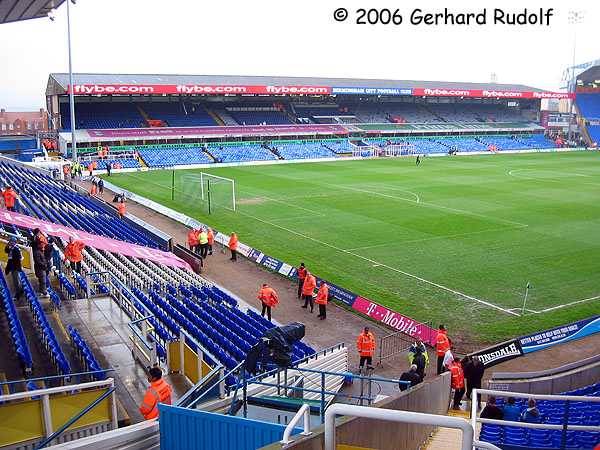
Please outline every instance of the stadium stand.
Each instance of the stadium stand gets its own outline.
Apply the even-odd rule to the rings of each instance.
[[[96,159],[97,165],[97,170],[105,170],[108,164],[111,163],[113,167],[117,164],[120,164],[122,168],[138,168],[142,167],[138,160],[129,158],[111,158],[109,159]]]
[[[600,120],[600,94],[578,93],[576,101],[580,114],[586,119],[595,121]],[[586,127],[592,142],[600,146],[600,125],[588,125]]]
[[[138,151],[142,159],[147,166],[157,168],[179,165],[196,164],[209,164],[215,162],[212,158],[204,152],[200,146],[194,145],[171,146],[165,147],[140,147]]]
[[[92,377],[97,380],[102,380],[106,378],[106,373],[101,368],[101,366],[89,347],[76,329],[72,325],[68,325],[67,330],[72,344],[75,350],[77,355],[85,369],[86,372],[96,372]]]
[[[108,102],[88,103],[79,101],[76,105],[77,128],[82,129],[123,128],[137,128],[146,126],[145,120],[134,103],[124,102],[118,102],[112,103]],[[71,130],[69,108],[67,103],[61,103],[60,109],[62,128],[65,130]]]
[[[20,362],[24,372],[30,372],[32,368],[33,363],[31,354],[22,325],[20,320],[3,271],[0,275],[0,285],[3,307],[4,312],[5,312],[11,337],[15,352]]]
[[[191,104],[175,102],[153,102],[139,105],[148,115],[152,120],[161,120],[168,126],[174,127],[197,126],[206,126],[217,125],[213,118],[209,115],[201,104]]]
[[[563,448],[562,437],[562,430],[532,429],[514,426],[493,425],[483,423],[480,434],[480,440],[511,449]],[[563,425],[567,408],[568,410],[568,423],[572,425],[587,425],[596,426],[600,425],[600,403],[584,402],[571,402],[547,400],[539,400],[536,405],[540,413],[540,423],[558,425]],[[568,430],[566,434],[566,449],[591,449],[600,442],[600,432],[595,432]],[[562,393],[562,395],[585,396],[600,397],[600,382],[596,384],[572,391]],[[515,405],[523,412],[527,407],[527,399],[515,399]],[[505,403],[505,398],[497,398],[497,404],[501,409]]]
[[[291,121],[284,111],[282,111],[275,107],[269,106],[239,105],[241,106],[228,106],[225,108],[229,115],[240,125],[255,125],[266,124],[271,125],[288,124],[292,123]]]
[[[282,158],[287,160],[302,159],[309,159],[328,158],[337,157],[336,153],[327,147],[322,143],[278,143],[272,147]]]
[[[0,165],[0,178],[3,186],[9,185],[14,186],[20,196],[18,207],[24,214],[31,215],[49,221],[92,233],[141,245],[157,248],[159,246],[143,233],[126,225],[114,215],[110,214],[92,200],[78,194],[72,189],[63,184],[52,179],[48,176],[7,163],[3,162]]]
[[[277,160],[277,157],[269,150],[258,144],[247,144],[244,145],[209,146],[208,151],[217,161],[225,163],[232,162],[257,161]]]

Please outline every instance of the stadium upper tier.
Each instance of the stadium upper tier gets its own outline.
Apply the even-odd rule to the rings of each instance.
[[[228,125],[280,125],[296,123],[426,123],[499,123],[503,122],[520,123],[532,122],[535,115],[530,114],[526,115],[519,109],[498,103],[462,103],[402,102],[354,102],[299,104],[289,101],[273,103],[239,102],[234,104],[210,102],[164,101],[134,102],[120,101],[108,102],[96,101],[92,102],[76,102],[75,108],[77,129],[133,128],[154,127],[182,127]],[[60,103],[60,109],[62,128],[66,130],[70,129],[70,120],[68,103]]]
[[[597,123],[600,121],[600,94],[596,93],[588,94],[590,93],[579,93],[576,102],[580,114],[587,120]],[[587,128],[592,143],[600,144],[600,125],[588,125]]]

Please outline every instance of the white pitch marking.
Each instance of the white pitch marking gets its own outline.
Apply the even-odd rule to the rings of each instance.
[[[527,227],[526,226],[521,226],[507,227],[484,230],[448,235],[438,236],[426,238],[410,240],[400,240],[392,242],[389,242],[362,247],[350,248],[346,250],[350,251],[365,250],[389,245],[400,244],[416,243],[434,240],[438,240],[442,239],[458,237],[492,232],[507,231]]]
[[[478,217],[493,221],[506,223],[522,227],[526,227],[529,225],[523,223],[495,217],[450,207],[424,202],[417,202],[416,200],[387,194],[379,192],[350,187],[341,185],[328,185],[330,186],[373,195],[399,200],[405,201],[428,207],[435,209],[439,209],[451,211],[456,213]]]
[[[433,286],[437,288],[476,302],[514,316],[520,316],[519,314],[491,303],[463,293],[440,284],[390,266],[377,261],[338,247],[334,245],[317,239],[303,234],[297,231],[289,229],[274,223],[251,215],[241,211],[238,213],[268,225],[272,226],[320,244],[331,248],[340,252],[348,254],[368,262],[372,264],[376,264],[380,266]]]
[[[534,311],[534,313],[538,314],[555,310],[560,309],[577,304],[595,300],[600,299],[600,295],[576,301],[548,308],[538,311]]]

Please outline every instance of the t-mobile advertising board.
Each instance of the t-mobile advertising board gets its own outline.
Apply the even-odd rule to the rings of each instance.
[[[358,295],[352,306],[353,309],[389,326],[403,333],[420,340],[430,345],[435,345],[436,339],[436,331],[427,325],[415,321],[399,313],[380,305]]]

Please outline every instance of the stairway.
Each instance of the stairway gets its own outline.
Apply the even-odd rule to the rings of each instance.
[[[461,447],[462,437],[462,433],[460,429],[438,427],[434,431],[429,440],[424,444],[423,448],[426,450],[459,450]],[[470,418],[470,412],[463,410],[456,410],[450,409],[447,414],[448,416],[459,417],[469,420]],[[464,402],[468,405],[471,404]]]
[[[272,153],[272,154],[276,156],[278,160],[282,160],[284,159],[276,149],[275,147],[271,147],[267,145],[263,146]]]
[[[225,123],[218,114],[213,111],[207,107],[206,106],[202,106],[211,118],[220,126],[225,126]]]
[[[144,111],[140,105],[141,104],[136,104],[136,106],[139,112],[142,116],[148,125],[149,125],[149,120],[151,120],[151,119],[145,110]]]

